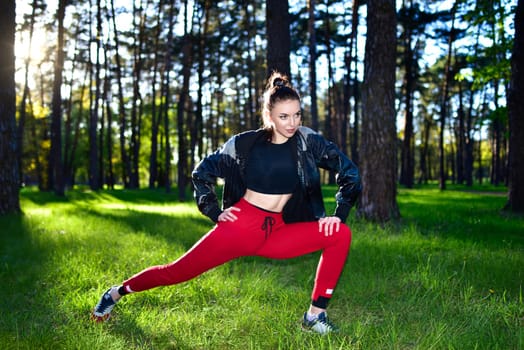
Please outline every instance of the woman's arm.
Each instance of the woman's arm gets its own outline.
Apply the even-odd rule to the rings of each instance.
[[[219,205],[215,189],[217,178],[225,178],[234,160],[235,151],[234,144],[234,136],[219,149],[206,157],[197,165],[192,173],[192,180],[194,187],[194,196],[198,207],[200,211],[214,222],[218,222],[218,218],[222,211]]]
[[[357,167],[347,156],[343,154],[337,146],[317,133],[314,137],[315,141],[319,167],[336,172],[336,182],[339,188],[336,194],[336,202],[337,204],[334,215],[338,217],[345,222],[350,210],[356,203],[362,189],[359,171]]]

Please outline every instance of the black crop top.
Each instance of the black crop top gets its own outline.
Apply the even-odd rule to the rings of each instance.
[[[282,144],[274,144],[269,141],[257,143],[251,148],[246,167],[246,185],[248,189],[261,193],[268,194],[285,194],[292,193],[298,184],[297,164],[292,152],[291,142],[286,142]]]

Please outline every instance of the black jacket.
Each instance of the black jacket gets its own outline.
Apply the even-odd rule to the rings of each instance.
[[[361,191],[361,184],[358,170],[354,163],[350,160],[331,142],[307,127],[300,127],[296,133],[288,142],[292,142],[296,150],[297,167],[300,183],[297,189],[283,209],[283,218],[285,222],[315,221],[322,217],[326,216],[321,189],[319,168],[336,171],[336,182],[339,188],[336,194],[336,207],[334,215],[339,217],[344,223],[351,208],[355,203]],[[216,223],[222,211],[219,206],[215,188],[217,178],[224,179],[223,199],[222,207],[227,208],[233,205],[244,195],[246,188],[244,177],[245,166],[249,152],[254,143],[267,140],[271,136],[268,131],[260,129],[255,131],[249,131],[233,136],[219,149],[202,160],[192,173],[195,197],[199,210]]]

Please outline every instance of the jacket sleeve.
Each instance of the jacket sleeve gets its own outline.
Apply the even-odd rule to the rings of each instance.
[[[340,218],[342,222],[345,222],[350,210],[355,204],[362,190],[360,175],[357,167],[347,156],[343,154],[337,146],[320,135],[318,134],[314,135],[316,139],[315,143],[317,154],[321,156],[318,158],[318,167],[336,172],[336,182],[338,186],[338,190],[336,194],[336,207],[334,215]]]
[[[218,217],[222,212],[220,207],[215,189],[217,178],[225,178],[231,166],[235,161],[235,147],[234,136],[219,149],[206,157],[197,165],[192,173],[192,180],[194,188],[194,196],[198,207],[200,211],[214,222],[218,222]]]

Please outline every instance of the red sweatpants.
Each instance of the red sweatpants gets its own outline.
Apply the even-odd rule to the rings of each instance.
[[[351,242],[351,233],[349,227],[344,224],[340,224],[340,230],[326,237],[323,232],[319,232],[319,222],[307,222],[288,224],[284,223],[281,213],[275,213],[262,210],[241,199],[235,206],[242,210],[235,213],[238,218],[235,222],[220,222],[180,258],[169,264],[149,267],[122,283],[134,292],[144,291],[155,287],[176,284],[192,279],[210,269],[242,256],[258,256],[276,259],[284,259],[296,257],[319,250],[323,251],[318,266],[311,300],[315,300],[320,296],[327,298],[331,297],[344,266]]]

